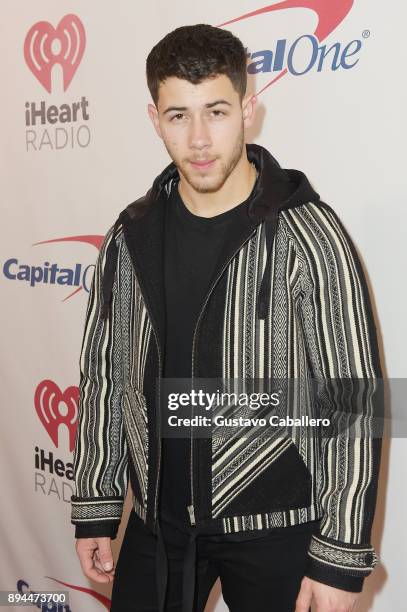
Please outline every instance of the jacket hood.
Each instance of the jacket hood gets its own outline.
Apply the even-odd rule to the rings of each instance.
[[[248,214],[252,222],[256,224],[273,215],[283,208],[288,208],[319,199],[319,195],[314,190],[303,172],[293,169],[283,169],[278,162],[268,150],[260,145],[252,143],[246,145],[246,150],[249,161],[254,163],[258,172],[258,177],[252,193],[248,209]],[[146,194],[131,204],[121,214],[127,213],[132,219],[138,218],[147,213],[151,205],[165,193],[169,194],[172,182],[180,179],[177,167],[172,162],[159,174]]]
[[[260,318],[265,318],[268,310],[271,276],[271,254],[279,211],[299,206],[308,202],[315,202],[319,200],[319,195],[315,191],[304,173],[295,169],[283,169],[278,162],[268,150],[260,145],[252,143],[246,145],[247,157],[256,167],[258,175],[250,197],[247,209],[248,222],[255,226],[265,221],[267,254],[267,261],[263,276],[258,298],[258,314]],[[113,236],[121,224],[132,223],[143,217],[162,199],[169,196],[173,182],[179,180],[179,174],[176,165],[172,162],[156,177],[152,185],[145,195],[129,205],[120,214],[114,226]],[[103,293],[102,316],[107,317],[114,279],[117,257],[117,249],[116,240],[112,239],[107,250],[105,270],[103,280]]]

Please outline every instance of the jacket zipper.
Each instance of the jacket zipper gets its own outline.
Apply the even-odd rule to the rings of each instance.
[[[158,358],[158,408],[159,412],[157,421],[158,431],[158,450],[157,473],[157,478],[154,505],[154,522],[157,518],[158,495],[160,475],[162,448],[161,435],[161,402],[160,398],[162,371],[162,356],[154,319],[148,306],[141,285],[141,276],[133,259],[131,256],[131,252],[126,241],[126,245],[129,252],[132,263],[138,282],[142,298],[143,298],[144,304],[150,319],[153,332],[157,348]]]
[[[158,502],[159,490],[160,474],[161,464],[162,444],[161,433],[161,388],[162,366],[162,357],[157,335],[153,325],[152,326],[157,346],[158,356],[159,360],[158,385],[158,410],[159,412],[157,421],[158,435],[158,450],[157,473],[157,478],[155,495],[154,512],[154,520],[156,523],[157,517]]]
[[[259,227],[257,226],[248,237],[239,246],[234,252],[221,269],[215,280],[209,290],[205,298],[197,319],[197,320],[194,330],[192,348],[191,387],[193,389],[195,354],[195,348],[197,331],[204,311],[207,303],[217,283],[232,260],[244,245],[251,239]],[[193,428],[191,425],[190,448],[190,478],[191,504],[187,508],[190,519],[191,526],[196,526],[195,505],[193,479]],[[193,418],[193,407],[191,404],[191,418]]]

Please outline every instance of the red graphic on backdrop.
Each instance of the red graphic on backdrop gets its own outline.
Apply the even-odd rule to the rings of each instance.
[[[91,589],[75,585],[47,576],[46,577],[60,584],[72,589],[88,594],[95,598],[98,601],[108,610],[110,610],[111,600],[105,596]]]
[[[51,239],[39,242],[33,244],[33,246],[44,244],[54,243],[61,242],[80,242],[92,245],[99,250],[100,250],[104,237],[103,235],[83,235],[81,236],[74,236]]]
[[[35,409],[42,423],[52,440],[55,446],[58,447],[58,433],[59,427],[62,423],[67,426],[69,433],[69,451],[72,452],[74,448],[75,436],[77,425],[78,408],[79,398],[79,389],[75,386],[70,386],[63,393],[55,382],[48,380],[43,380],[37,387],[34,398]]]
[[[55,29],[48,21],[39,21],[32,26],[27,34],[24,44],[24,54],[25,60],[30,70],[47,91],[51,94],[51,75],[53,66],[59,63],[63,72],[64,92],[68,88],[83,57],[86,43],[86,36],[84,27],[79,17],[73,14],[69,14],[63,17]]]
[[[354,0],[332,0],[328,2],[325,0],[287,0],[271,5],[249,12],[220,24],[218,27],[223,27],[227,25],[266,13],[288,9],[297,8],[303,8],[312,10],[318,15],[318,24],[314,34],[318,39],[321,42],[338,27],[350,11],[354,3]],[[287,74],[286,68],[264,86],[256,95],[261,93],[270,86]]]

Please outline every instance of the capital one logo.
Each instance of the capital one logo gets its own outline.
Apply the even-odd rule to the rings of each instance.
[[[84,265],[78,262],[70,267],[62,267],[57,262],[45,261],[40,264],[34,265],[22,262],[16,257],[10,257],[3,263],[3,275],[9,280],[26,283],[28,287],[33,288],[39,286],[48,285],[68,287],[74,290],[64,297],[62,301],[66,301],[83,290],[89,292],[92,279],[92,274],[96,264]],[[33,246],[57,243],[74,242],[82,243],[91,245],[99,250],[103,241],[104,235],[80,235],[78,236],[71,236],[36,242]]]
[[[72,452],[74,448],[78,414],[79,394],[79,389],[75,386],[71,386],[62,391],[56,383],[50,380],[43,380],[37,387],[35,392],[34,399],[35,409],[40,420],[55,446],[58,448],[58,442],[59,428],[62,424],[67,427],[69,434],[69,451]]]
[[[303,0],[285,0],[249,12],[221,23],[218,27],[223,27],[260,16],[264,18],[271,13],[288,11],[292,9],[308,9],[317,15],[317,25],[313,33],[306,32],[294,41],[290,43],[286,38],[282,37],[277,40],[274,48],[247,53],[248,57],[253,60],[248,66],[248,74],[271,73],[277,73],[257,93],[257,95],[288,74],[299,76],[307,73],[312,69],[316,69],[320,73],[324,67],[332,70],[353,68],[359,60],[357,56],[362,46],[362,41],[358,39],[351,41],[344,46],[337,42],[330,47],[321,44],[343,21],[353,7],[354,0]],[[363,34],[364,39],[371,35],[366,29]],[[305,66],[299,64],[305,60]]]
[[[32,26],[26,36],[24,44],[24,57],[29,68],[48,93],[51,93],[51,76],[53,67],[57,64],[61,66],[63,74],[63,82],[64,92],[68,88],[75,74],[84,54],[86,39],[85,29],[79,17],[73,14],[68,14],[62,18],[55,29],[48,21],[39,21]]]
[[[77,285],[77,289],[64,298],[65,301],[71,298],[83,289],[89,294],[90,287],[89,272],[94,269],[95,265],[93,264],[89,265],[82,270],[82,266],[80,264],[76,264],[75,269],[75,274],[73,271],[69,278],[72,280],[71,285]],[[87,244],[94,246],[99,252],[104,238],[104,235],[80,235],[78,236],[72,236],[47,240],[35,243],[34,246],[38,245],[68,242],[75,242]],[[48,282],[46,271],[41,267],[33,268],[37,270],[38,276],[36,277],[34,271],[30,276],[31,280],[30,283],[33,287],[37,282],[44,283]]]

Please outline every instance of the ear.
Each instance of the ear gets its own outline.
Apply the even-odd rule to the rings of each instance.
[[[256,105],[257,99],[255,95],[251,93],[247,93],[244,97],[242,101],[242,110],[243,114],[244,126],[246,128],[250,127],[254,121]]]
[[[147,108],[149,116],[159,137],[162,138],[162,136],[159,123],[158,111],[155,105],[150,103]]]

